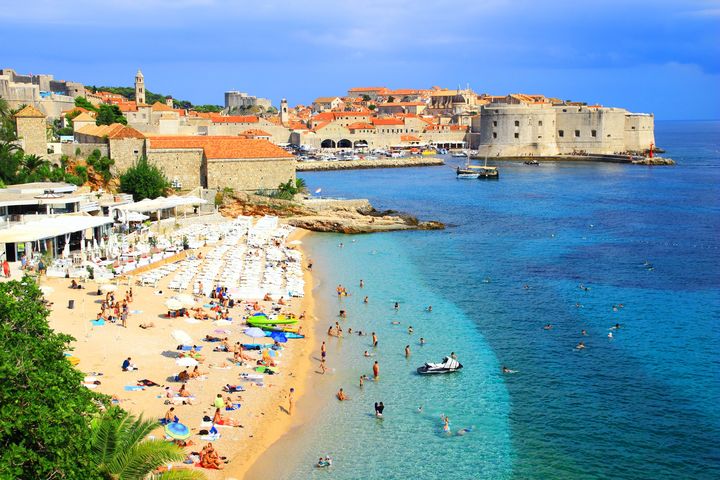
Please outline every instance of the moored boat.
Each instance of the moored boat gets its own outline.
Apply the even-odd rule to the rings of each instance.
[[[422,366],[417,368],[417,373],[422,375],[431,374],[442,374],[456,372],[464,367],[455,358],[449,357],[444,357],[441,363],[426,363]]]

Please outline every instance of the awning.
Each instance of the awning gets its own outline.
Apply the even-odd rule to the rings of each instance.
[[[16,243],[40,240],[82,231],[104,225],[114,223],[111,218],[102,216],[76,215],[62,215],[54,217],[46,217],[38,220],[28,221],[22,224],[17,224],[5,229],[0,230],[0,243]]]
[[[186,205],[198,205],[207,203],[207,201],[198,197],[193,196],[183,197],[173,195],[169,197],[160,197],[153,199],[145,199],[139,202],[123,205],[117,208],[119,210],[141,212],[152,212],[165,209],[173,208]]]

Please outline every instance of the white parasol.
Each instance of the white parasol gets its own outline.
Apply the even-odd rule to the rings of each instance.
[[[178,294],[172,298],[178,301],[185,306],[190,307],[194,306],[196,302],[194,297],[192,295],[186,294]]]
[[[192,345],[193,341],[189,334],[182,330],[174,330],[171,334],[172,337],[177,341],[184,345]]]
[[[183,307],[182,303],[175,299],[171,298],[165,302],[165,306],[170,310],[179,310]]]
[[[117,285],[107,283],[105,284],[100,285],[100,289],[101,291],[106,293],[108,292],[112,292],[117,290]]]
[[[40,291],[46,296],[54,292],[54,290],[52,287],[43,285],[39,287]]]
[[[199,362],[196,360],[190,357],[184,357],[180,358],[176,358],[176,364],[180,366],[188,367],[197,366]]]

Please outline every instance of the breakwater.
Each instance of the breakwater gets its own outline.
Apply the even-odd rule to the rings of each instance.
[[[296,162],[296,171],[324,171],[354,169],[391,168],[413,167],[426,166],[437,166],[446,164],[442,158],[434,157],[412,157],[408,158],[390,158],[367,160],[331,161]]]

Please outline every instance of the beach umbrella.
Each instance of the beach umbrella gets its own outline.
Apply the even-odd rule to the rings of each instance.
[[[185,306],[191,307],[195,305],[196,302],[194,297],[192,295],[186,294],[178,294],[173,297],[174,299],[178,301]]]
[[[184,345],[192,345],[193,341],[189,334],[182,330],[174,330],[171,334],[172,337],[177,341]]]
[[[284,333],[282,332],[272,332],[270,336],[271,339],[279,343],[286,343],[288,340]]]
[[[165,425],[165,433],[170,437],[177,440],[185,440],[189,438],[192,434],[188,427],[182,423],[176,422],[172,422]]]
[[[176,358],[176,364],[179,366],[188,367],[192,367],[197,366],[199,362],[193,358],[189,357],[184,357],[180,358]]]
[[[261,338],[265,337],[265,332],[261,329],[256,327],[252,327],[250,328],[249,328],[244,331],[245,335],[249,336],[253,338]]]
[[[183,306],[181,302],[175,299],[171,298],[165,302],[165,306],[170,310],[179,310],[184,307]]]
[[[39,288],[43,294],[47,296],[48,295],[54,292],[54,290],[52,287],[43,285],[44,286],[40,286]]]
[[[108,292],[112,292],[117,290],[117,286],[116,285],[107,283],[108,284],[103,284],[100,286],[100,290],[103,292],[107,293]]]

